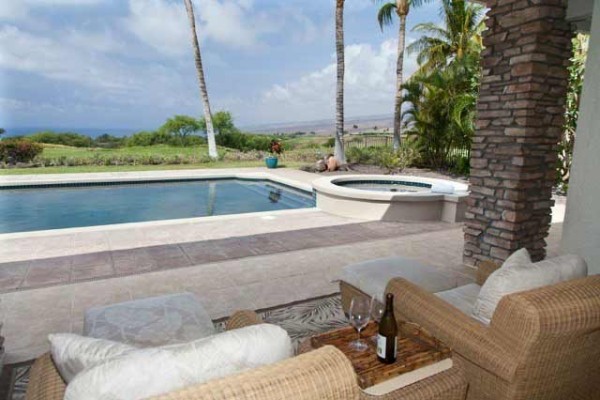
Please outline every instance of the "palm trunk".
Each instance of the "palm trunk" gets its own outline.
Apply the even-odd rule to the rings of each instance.
[[[400,146],[401,140],[402,105],[402,101],[403,67],[405,44],[406,14],[399,14],[400,21],[399,28],[398,44],[397,73],[396,94],[395,98],[394,119],[393,144],[394,150],[398,150]]]
[[[194,48],[195,58],[195,62],[199,83],[199,87],[203,104],[204,112],[206,123],[207,136],[209,157],[213,159],[218,159],[218,154],[216,146],[215,136],[209,99],[203,68],[201,53],[196,31],[195,18],[191,0],[184,0],[185,5],[190,25],[192,42]]]
[[[344,0],[336,0],[336,44],[337,66],[337,78],[336,101],[336,121],[335,142],[334,155],[337,161],[341,164],[346,164],[343,142],[344,128],[344,79],[345,67],[344,44],[343,12]]]

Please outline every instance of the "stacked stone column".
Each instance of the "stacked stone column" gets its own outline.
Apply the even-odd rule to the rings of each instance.
[[[571,52],[570,45],[572,33],[566,19],[566,0],[489,0],[488,29],[484,34],[483,73],[477,110],[477,127],[471,153],[470,195],[466,214],[464,260],[467,265],[475,265],[482,260],[504,261],[515,249],[526,247],[536,261],[545,257],[545,241],[551,220],[552,190],[556,178],[557,145],[561,137],[568,76],[567,68]]]

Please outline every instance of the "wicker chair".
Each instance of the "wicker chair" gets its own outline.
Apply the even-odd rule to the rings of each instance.
[[[597,275],[506,296],[500,301],[488,328],[434,295],[403,279],[392,279],[385,290],[394,294],[395,302],[394,306],[399,319],[416,322],[452,348],[456,364],[462,369],[469,384],[467,399],[480,400],[542,400],[600,399],[600,276]],[[482,285],[495,267],[485,264],[478,272],[478,283]]]
[[[156,400],[338,400],[365,400],[374,398],[363,393],[358,386],[352,365],[342,352],[331,346],[326,346],[320,349],[270,365],[247,371],[228,377],[189,387],[156,397]],[[376,397],[380,400],[464,400],[466,385],[461,370],[451,369],[385,396]],[[37,360],[32,367],[25,400],[62,400],[67,386],[60,376],[48,352]],[[226,326],[227,331],[262,322],[253,311],[242,311],[234,314]]]

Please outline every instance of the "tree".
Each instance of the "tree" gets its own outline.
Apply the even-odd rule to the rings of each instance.
[[[194,49],[195,61],[199,84],[199,87],[204,110],[204,115],[206,123],[206,129],[208,145],[209,157],[214,159],[218,158],[218,154],[216,144],[208,92],[205,79],[201,54],[200,47],[196,31],[195,18],[191,0],[184,0],[190,26],[192,44]]]
[[[403,82],[403,69],[406,29],[406,20],[411,6],[419,6],[423,3],[431,0],[397,0],[394,2],[390,2],[383,4],[378,13],[377,18],[382,31],[384,26],[390,26],[393,22],[393,15],[396,14],[399,19],[398,46],[398,53],[396,69],[396,75],[397,79],[396,86],[394,112],[393,146],[396,151],[400,148],[401,134],[402,110],[402,104],[403,92],[402,88]]]
[[[233,132],[238,130],[237,129],[234,124],[234,120],[232,114],[227,111],[217,111],[212,117],[213,128],[216,134],[224,134]],[[199,122],[202,130],[206,131],[207,127],[206,120],[203,116]]]
[[[6,132],[4,128],[0,128],[0,136]]]
[[[416,73],[403,87],[405,94],[403,100],[412,106],[403,113],[407,135],[415,137],[422,160],[428,166],[434,168],[441,168],[448,167],[449,155],[451,150],[455,148],[470,148],[471,139],[474,132],[474,123],[477,89],[473,90],[471,84],[473,71],[465,68],[460,64],[453,64],[447,68],[434,70],[430,74]]]
[[[417,61],[420,66],[420,71],[427,73],[439,68],[444,68],[452,62],[460,62],[465,61],[466,63],[479,62],[480,54],[483,48],[482,33],[485,28],[484,19],[484,7],[478,4],[468,2],[464,0],[443,0],[442,5],[445,26],[442,27],[433,23],[423,23],[415,26],[413,31],[425,34],[407,47],[408,54],[417,53]]]
[[[567,90],[566,108],[565,117],[565,125],[563,135],[558,147],[558,164],[557,171],[559,187],[564,192],[568,191],[568,186],[570,173],[570,169],[572,162],[577,122],[579,115],[579,106],[585,71],[585,65],[589,43],[589,35],[578,33],[572,40],[573,54],[571,60],[571,64],[568,69],[569,71],[569,84]]]
[[[345,0],[336,0],[335,22],[336,42],[337,73],[336,94],[336,126],[335,137],[334,156],[341,165],[346,163],[343,143],[344,127],[344,81],[345,65],[344,42],[344,31],[343,22],[344,4]]]
[[[201,126],[199,121],[192,117],[184,115],[175,115],[174,117],[170,118],[159,128],[158,133],[164,134],[175,137],[180,145],[184,145],[187,137],[201,130]]]

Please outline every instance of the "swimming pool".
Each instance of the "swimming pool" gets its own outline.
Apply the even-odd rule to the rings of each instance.
[[[33,187],[5,187],[0,190],[0,233],[8,233],[139,222],[188,218],[267,211],[307,208],[316,206],[311,193],[267,180],[220,179],[195,179],[154,181],[118,182],[48,185]]]

